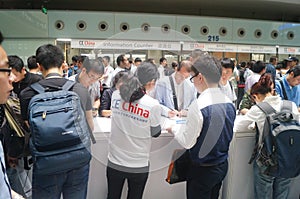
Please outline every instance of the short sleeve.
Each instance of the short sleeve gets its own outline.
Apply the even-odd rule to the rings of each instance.
[[[158,104],[156,105],[151,108],[150,121],[150,126],[153,127],[158,127],[156,126],[160,125],[161,117],[161,112],[162,110],[160,105]]]

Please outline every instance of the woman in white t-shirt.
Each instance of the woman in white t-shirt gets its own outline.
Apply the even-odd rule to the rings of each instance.
[[[111,107],[112,114],[111,127],[111,133],[109,145],[107,172],[108,193],[107,198],[110,199],[120,199],[124,183],[127,178],[128,185],[128,194],[127,199],[141,199],[143,195],[144,190],[148,176],[149,168],[149,156],[151,145],[151,137],[158,137],[161,132],[160,119],[161,121],[161,108],[158,102],[147,94],[155,87],[155,83],[158,78],[158,71],[156,66],[150,63],[143,62],[138,68],[134,76],[130,75],[123,79],[121,77],[121,84],[120,89],[115,91],[112,96]]]

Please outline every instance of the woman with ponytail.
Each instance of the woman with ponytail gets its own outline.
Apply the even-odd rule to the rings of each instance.
[[[291,180],[288,178],[280,178],[274,177],[267,175],[262,172],[262,168],[253,160],[254,174],[254,193],[255,199],[266,199],[271,197],[274,199],[284,199],[288,198],[289,188]],[[275,95],[274,90],[274,85],[271,74],[265,74],[260,77],[259,81],[254,84],[251,88],[250,94],[253,100],[257,103],[262,102],[266,102],[270,105],[277,111],[281,111],[282,101],[280,95]],[[253,105],[250,109],[240,120],[236,120],[234,127],[234,132],[246,132],[250,129],[255,129],[255,123],[257,124],[258,132],[261,133],[263,132],[264,125],[266,117],[265,113],[257,106]],[[293,112],[296,116],[298,113],[296,104],[293,103]]]
[[[147,94],[155,87],[155,83],[159,76],[157,67],[151,63],[143,62],[137,69],[135,75],[122,76],[121,80],[120,88],[113,93],[111,104],[112,117],[111,124],[111,133],[109,145],[107,172],[108,194],[106,199],[120,199],[124,183],[127,178],[128,186],[128,194],[127,199],[140,199],[142,198],[149,171],[149,156],[151,145],[151,137],[158,137],[161,132],[160,119],[161,121],[161,108],[158,102]]]

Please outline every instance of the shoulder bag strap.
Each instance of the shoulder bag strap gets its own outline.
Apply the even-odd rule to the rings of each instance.
[[[176,96],[174,83],[172,76],[169,76],[170,83],[172,88],[173,97],[174,105],[175,110],[178,110],[178,107],[177,98]]]
[[[272,113],[276,113],[276,111],[269,103],[265,102],[261,102],[255,105],[260,109],[267,115],[271,114]]]
[[[284,98],[284,100],[288,100],[287,94],[285,89],[284,84],[282,80],[279,80],[280,84],[281,85]]]
[[[71,89],[74,85],[76,82],[75,81],[67,80],[63,86],[62,85],[62,90],[67,90],[67,91]]]
[[[291,112],[292,114],[292,101],[287,100],[283,100],[282,103],[281,111],[286,112]]]
[[[45,88],[40,84],[37,82],[35,83],[30,85],[31,88],[35,91],[39,93],[44,93],[45,92]]]

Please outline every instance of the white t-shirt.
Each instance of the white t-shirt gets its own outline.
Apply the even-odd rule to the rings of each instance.
[[[233,102],[237,99],[237,97],[232,84],[231,86],[228,80],[225,85],[223,85],[219,83],[219,86],[222,92]]]
[[[125,71],[125,69],[118,66],[116,69],[115,67],[115,69],[112,73],[112,79],[118,72],[122,71]]]
[[[104,71],[104,75],[108,77],[106,78],[102,81],[102,84],[104,84],[108,87],[111,87],[111,83],[113,76],[114,68],[111,66],[109,65],[105,67]]]
[[[149,160],[149,155],[151,147],[151,134],[150,127],[156,127],[160,125],[161,115],[161,108],[157,100],[154,99],[147,95],[145,95],[140,99],[130,104],[131,103],[124,102],[121,98],[119,90],[117,90],[112,94],[111,108],[112,112],[111,129],[111,134],[109,144],[109,148],[108,157],[109,161],[115,164],[127,167],[135,168],[148,166]]]
[[[159,65],[158,68],[159,75],[159,79],[161,79],[165,76],[164,73],[164,67],[161,65]]]
[[[174,83],[175,92],[177,99],[178,111],[181,111],[183,109],[184,105],[184,81],[183,81],[179,84],[177,84],[175,79],[175,75],[172,75],[172,76]]]
[[[253,85],[254,84],[259,81],[261,75],[257,73],[254,73],[246,79],[245,84],[245,91],[248,92],[251,88]]]

